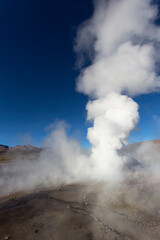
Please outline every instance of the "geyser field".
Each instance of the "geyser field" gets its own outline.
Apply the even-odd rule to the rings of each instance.
[[[24,239],[64,239],[69,240],[73,239],[144,240],[160,240],[160,144],[160,140],[127,145],[130,133],[136,126],[139,120],[138,104],[134,100],[136,96],[160,91],[159,67],[160,33],[160,28],[156,21],[159,15],[158,8],[154,2],[149,0],[96,0],[94,4],[94,12],[91,18],[82,23],[77,32],[74,49],[77,55],[77,61],[76,65],[80,73],[76,81],[76,90],[88,96],[88,102],[86,106],[87,119],[90,123],[87,133],[87,138],[91,145],[88,149],[82,148],[79,142],[67,133],[67,124],[63,121],[56,122],[48,135],[44,140],[44,145],[41,149],[30,146],[4,148],[1,154],[0,169],[0,239],[13,239],[17,240]]]
[[[159,184],[158,174],[153,177],[153,170],[155,175],[158,168],[157,162],[159,157],[160,145],[160,140],[130,145],[122,150],[124,155],[130,156],[130,160],[125,167],[127,172],[127,178],[119,183],[109,183],[105,181],[99,181],[82,179],[78,175],[76,181],[69,178],[65,174],[65,168],[61,174],[60,182],[55,182],[55,176],[49,178],[48,171],[41,170],[41,154],[52,149],[40,149],[29,146],[20,146],[8,149],[0,153],[1,161],[0,165],[1,179],[5,180],[1,189],[0,208],[0,235],[1,239],[58,239],[58,240],[65,239],[69,240],[72,239],[120,239],[141,240],[160,239],[160,207],[159,203],[160,199]],[[50,163],[50,168],[56,165]],[[18,155],[21,161],[16,160]],[[17,170],[18,165],[22,167]],[[28,167],[32,164],[32,168]]]

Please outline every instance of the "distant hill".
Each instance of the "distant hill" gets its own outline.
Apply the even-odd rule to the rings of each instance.
[[[16,145],[18,146],[11,147],[10,146],[8,150],[13,152],[14,150],[14,152],[17,151],[36,151],[40,149],[40,148],[32,146],[33,145]]]
[[[38,158],[43,148],[33,147],[35,146],[29,145],[19,145],[12,147],[0,144],[0,161],[10,161],[10,160],[19,158],[24,159],[28,158],[29,159],[34,159]],[[125,146],[121,151],[120,149],[120,154],[127,153],[127,154],[129,153],[131,154],[143,144],[147,144],[149,143],[156,144],[156,149],[157,147],[160,151],[160,139],[155,139],[157,140],[145,141],[131,144],[127,146]]]
[[[7,161],[18,158],[25,159],[23,158],[33,159],[37,158],[42,150],[42,148],[35,147],[31,145],[19,145],[12,147],[11,147],[4,145],[0,145],[0,161]]]
[[[136,143],[131,144],[125,147],[126,149],[129,148],[127,149],[135,148],[143,144],[147,143],[160,144],[160,139],[155,139],[157,140],[144,141]]]

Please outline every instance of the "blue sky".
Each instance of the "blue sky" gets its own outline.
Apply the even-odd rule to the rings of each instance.
[[[85,105],[87,101],[87,97],[75,91],[75,80],[79,73],[75,69],[75,63],[76,57],[73,51],[73,45],[77,28],[81,22],[91,16],[92,10],[92,0],[86,0],[77,1],[69,0],[58,1],[46,0],[6,0],[0,2],[0,85],[0,144],[14,145],[18,144],[31,143],[35,145],[39,145],[46,134],[46,127],[52,123],[57,119],[65,119],[71,126],[71,132],[80,139],[82,146],[88,146],[87,141],[85,140],[87,128]],[[132,133],[130,138],[130,142],[134,142],[160,138],[160,94],[141,95],[134,99],[140,104],[140,122],[137,127]]]

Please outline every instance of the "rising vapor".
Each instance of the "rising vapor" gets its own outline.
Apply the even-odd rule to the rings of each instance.
[[[121,1],[114,0],[112,1],[95,1],[95,10],[92,18],[85,22],[79,29],[77,36],[77,42],[75,49],[82,59],[83,52],[93,52],[89,56],[94,56],[91,60],[91,65],[85,68],[82,68],[81,73],[77,81],[77,90],[87,95],[91,98],[86,107],[87,111],[87,119],[93,121],[93,127],[89,128],[87,137],[92,145],[91,162],[93,162],[95,176],[102,180],[103,179],[110,181],[120,180],[122,176],[122,169],[126,159],[117,153],[127,142],[130,132],[137,124],[139,117],[137,103],[130,97],[155,91],[159,91],[160,83],[160,79],[156,72],[156,64],[158,60],[158,54],[157,47],[159,46],[160,32],[160,28],[154,24],[158,11],[157,7],[151,4],[150,0],[119,0]]]

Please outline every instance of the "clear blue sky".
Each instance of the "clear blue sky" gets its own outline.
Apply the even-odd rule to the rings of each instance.
[[[78,1],[72,0],[61,0],[57,1],[49,0],[4,0],[0,2],[0,144],[14,145],[26,142],[31,138],[31,144],[39,145],[46,133],[45,128],[57,119],[64,119],[72,126],[71,130],[75,135],[79,137],[83,146],[88,145],[85,139],[87,126],[86,119],[85,105],[87,101],[87,97],[79,93],[75,92],[75,79],[78,74],[74,67],[75,61],[75,55],[73,51],[73,44],[77,28],[81,22],[90,17],[93,9],[91,0],[82,0]],[[160,94],[151,94],[138,97],[134,99],[140,104],[140,122],[137,128],[131,135],[130,142],[142,141],[151,139],[160,138]]]

